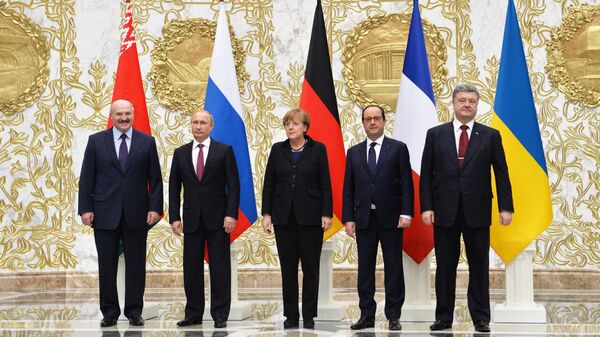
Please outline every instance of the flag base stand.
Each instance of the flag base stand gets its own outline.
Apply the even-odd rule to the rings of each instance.
[[[321,321],[339,321],[345,317],[345,308],[347,303],[335,301],[333,299],[333,258],[334,248],[333,243],[329,241],[325,241],[323,244],[320,262],[318,306],[317,316],[314,320]]]
[[[117,289],[119,301],[121,308],[124,308],[125,298],[125,259],[122,253],[118,260],[117,283]],[[143,307],[142,316],[144,320],[148,320],[159,317],[159,303],[153,302],[145,302]],[[122,314],[119,319],[121,321],[127,321],[128,319]]]
[[[431,299],[430,290],[431,281],[430,270],[430,260],[431,252],[419,265],[415,261],[403,252],[403,262],[405,282],[405,301],[402,310],[401,321],[428,322],[434,321],[435,315],[435,305]]]
[[[250,303],[246,301],[239,301],[238,292],[238,263],[237,258],[240,250],[238,242],[235,241],[230,244],[231,282],[231,305],[228,320],[235,321],[240,321],[251,317],[252,313],[252,307]],[[206,283],[206,289],[208,289],[208,296],[206,296],[205,307],[203,318],[205,320],[212,320],[210,313],[210,277]]]
[[[545,307],[534,302],[533,279],[533,258],[535,254],[535,250],[531,245],[523,251],[510,263],[506,267],[506,303],[498,304],[494,307],[494,321],[497,323],[546,323],[546,312]]]

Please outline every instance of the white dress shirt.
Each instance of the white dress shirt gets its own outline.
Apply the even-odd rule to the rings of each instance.
[[[119,158],[119,151],[122,140],[120,138],[123,133],[115,127],[113,126],[112,130],[115,147],[117,158]],[[132,128],[130,127],[125,133],[127,136],[125,140],[126,142],[128,152],[129,152],[131,144],[132,132]]]
[[[458,157],[458,152],[460,136],[462,132],[461,126],[463,125],[461,122],[456,119],[453,120],[453,124],[455,139],[455,143],[456,147],[455,147],[457,155]],[[465,124],[466,126],[467,124],[468,128],[466,131],[469,139],[471,138],[471,134],[474,124],[474,119],[472,119],[472,120]]]
[[[194,172],[197,172],[197,165],[199,150],[200,150],[198,146],[200,143],[198,142],[194,139],[193,141],[192,156],[192,162],[194,166]],[[203,153],[204,167],[206,166],[206,162],[209,150],[211,139],[210,137],[207,137],[201,144],[203,144],[203,148],[202,149]]]

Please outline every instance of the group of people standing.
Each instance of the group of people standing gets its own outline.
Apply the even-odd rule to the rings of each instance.
[[[494,171],[501,224],[510,225],[513,209],[510,181],[499,131],[474,122],[479,98],[478,90],[470,85],[458,85],[453,92],[454,121],[428,130],[422,159],[420,185],[421,216],[426,224],[434,224],[434,243],[437,260],[435,321],[430,330],[443,330],[452,327],[457,267],[462,233],[469,263],[468,305],[476,331],[488,332],[490,317],[489,288],[489,228],[491,221],[491,167]],[[133,130],[133,105],[122,100],[111,104],[111,117],[115,127],[90,136],[84,157],[80,179],[79,210],[83,223],[93,228],[98,256],[102,327],[114,326],[121,313],[116,290],[116,277],[119,241],[123,241],[126,269],[124,314],[134,326],[145,325],[142,316],[147,230],[161,217],[163,201],[162,177],[154,138]],[[344,181],[342,219],[347,234],[356,239],[358,256],[358,287],[360,319],[351,325],[352,330],[374,327],[376,309],[375,292],[375,274],[377,250],[381,243],[384,261],[385,293],[385,313],[391,330],[401,330],[400,317],[405,295],[402,256],[403,229],[409,227],[414,216],[412,169],[406,144],[383,135],[386,117],[382,107],[372,105],[363,109],[361,116],[367,139],[348,149]],[[201,325],[204,312],[204,246],[208,247],[211,287],[211,314],[216,328],[226,328],[231,302],[230,232],[235,228],[240,198],[240,185],[233,148],[209,137],[215,122],[208,111],[198,111],[191,116],[191,129],[194,140],[174,150],[169,181],[169,220],[173,233],[184,236],[183,270],[186,299],[185,316],[177,326]],[[308,136],[310,116],[301,109],[291,109],[282,119],[287,139],[272,146],[265,173],[262,197],[262,226],[266,233],[274,233],[281,267],[283,298],[284,328],[298,328],[300,320],[298,270],[299,262],[303,273],[302,296],[302,319],[304,328],[314,328],[317,312],[320,257],[324,232],[331,226],[333,214],[332,192],[326,146]]]

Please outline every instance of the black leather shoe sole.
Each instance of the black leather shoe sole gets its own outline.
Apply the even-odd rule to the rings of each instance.
[[[452,324],[448,322],[439,321],[435,321],[430,327],[430,330],[435,331],[444,330],[448,329],[452,327]]]
[[[178,322],[177,321],[177,326],[180,327],[195,325],[201,325],[202,323],[202,319],[200,318],[187,318]]]
[[[100,326],[103,327],[111,327],[116,325],[117,323],[117,319],[115,318],[103,318],[100,323]]]

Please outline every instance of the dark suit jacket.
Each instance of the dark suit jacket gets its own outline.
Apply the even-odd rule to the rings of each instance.
[[[407,147],[404,143],[388,137],[384,137],[378,161],[376,174],[372,175],[367,165],[367,155],[366,140],[348,149],[344,182],[342,222],[356,222],[356,229],[362,229],[368,227],[371,204],[375,204],[377,212],[378,226],[382,228],[388,228],[397,227],[400,214],[413,216],[414,210],[412,171]]]
[[[435,214],[435,225],[449,227],[454,223],[457,213],[459,200],[461,197],[467,225],[471,227],[483,227],[491,225],[491,203],[493,196],[491,188],[491,167],[493,167],[497,190],[499,210],[514,211],[513,206],[511,186],[500,133],[496,130],[478,123],[474,123],[462,170],[459,166],[453,124],[451,122],[430,129],[427,133],[422,160],[420,182],[420,198],[421,212],[433,210]]]
[[[199,229],[200,219],[207,230],[217,230],[222,229],[224,216],[229,216],[237,219],[240,200],[240,186],[237,166],[232,146],[211,139],[209,150],[201,181],[197,179],[192,160],[192,151],[193,141],[176,149],[173,156],[169,181],[169,219],[171,223],[180,220],[181,192],[182,184],[184,189],[183,216],[183,233],[190,233]]]
[[[262,206],[262,214],[270,214],[274,225],[283,225],[287,224],[293,204],[297,222],[301,225],[321,225],[321,216],[332,217],[332,193],[326,147],[321,143],[313,140],[306,135],[307,142],[297,162],[293,161],[291,154],[290,140],[276,143],[272,146],[268,161],[264,179]]]
[[[131,228],[136,229],[146,228],[147,212],[154,211],[161,214],[163,210],[163,187],[160,166],[154,137],[133,130],[127,166],[123,172],[116,154],[112,129],[107,129],[90,136],[84,155],[81,171],[79,186],[79,215],[88,212],[94,212],[93,228],[98,229],[116,229],[120,223],[121,211],[123,209],[127,225]]]

